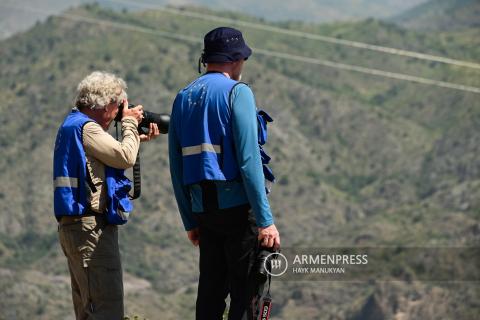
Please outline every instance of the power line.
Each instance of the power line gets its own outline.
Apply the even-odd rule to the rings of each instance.
[[[447,88],[476,93],[480,93],[480,88],[441,81],[404,74],[386,71],[378,69],[369,68],[324,60],[296,55],[285,53],[270,51],[256,48],[255,52],[269,56],[314,64],[338,69],[357,72],[370,75],[380,76],[397,80],[401,80]]]
[[[342,70],[353,71],[365,74],[385,77],[388,78],[436,86],[446,88],[475,93],[480,93],[480,88],[453,83],[435,80],[382,70],[346,64],[308,57],[256,48],[251,48],[257,53],[272,57],[324,66]],[[202,44],[203,42],[201,38],[181,34],[172,32],[136,26],[129,24],[103,20],[65,13],[62,13],[57,16],[76,21],[84,22],[122,29],[125,30],[146,33],[146,34],[155,35],[172,39]],[[52,13],[49,11],[29,8],[25,10],[37,11],[45,13]],[[6,6],[1,3],[0,6]]]
[[[356,48],[363,49],[423,60],[436,62],[474,69],[480,69],[480,64],[473,62],[455,59],[412,51],[376,45],[355,41],[335,38],[312,33],[286,29],[269,25],[240,20],[221,17],[214,15],[204,14],[183,9],[168,8],[152,4],[140,3],[122,0],[106,0],[110,2],[133,5],[138,7],[149,8],[154,8],[157,10],[183,16],[217,22],[237,25],[260,30],[284,34],[292,36],[347,46]]]

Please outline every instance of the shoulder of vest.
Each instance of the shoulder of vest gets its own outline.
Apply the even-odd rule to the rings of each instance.
[[[247,86],[248,88],[249,86],[248,84],[244,82],[239,81],[235,83],[230,90],[228,99],[230,107],[231,109],[233,106],[232,95],[235,88],[239,85],[243,84]]]
[[[99,123],[97,123],[93,120],[88,120],[84,122],[81,126],[81,132],[83,137],[83,135],[84,129],[87,124],[92,123],[97,124]]]
[[[248,83],[240,81],[238,81],[233,85],[232,89],[239,85],[243,84],[247,86],[248,87],[250,87]]]

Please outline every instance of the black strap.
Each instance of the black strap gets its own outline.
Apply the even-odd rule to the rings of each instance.
[[[130,199],[133,200],[139,198],[141,194],[141,176],[140,155],[140,146],[137,154],[136,161],[133,167],[133,195],[130,195]]]
[[[87,183],[90,188],[93,194],[97,192],[97,189],[93,183],[93,181],[91,177],[90,172],[88,169],[88,165],[87,164],[85,165],[86,179]],[[92,121],[87,121],[82,125],[81,130],[82,145],[84,145],[83,136],[83,130],[85,125],[90,122],[94,122]]]
[[[204,62],[205,53],[202,53],[198,61],[198,72],[201,74],[202,73],[201,66],[206,67],[205,60]]]
[[[267,296],[271,298],[270,294],[271,280],[272,277],[270,273],[268,273],[268,288],[266,296]]]
[[[118,126],[119,128],[118,123],[120,123],[116,121],[114,127],[115,125],[116,139],[118,142],[119,138],[119,133],[118,129],[119,131]]]
[[[233,110],[233,106],[232,95],[235,87],[241,84],[244,84],[248,86],[248,84],[243,82],[238,82],[234,84],[231,89],[229,93],[229,99],[228,97],[229,105],[230,110]]]
[[[87,183],[90,188],[93,194],[97,192],[97,188],[95,186],[91,177],[90,172],[88,168],[88,164],[85,165],[86,175],[86,179]]]

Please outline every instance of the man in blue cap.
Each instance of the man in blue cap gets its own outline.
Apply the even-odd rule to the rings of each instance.
[[[221,320],[226,306],[225,299],[229,293],[231,299],[228,319],[246,319],[251,299],[248,292],[247,282],[258,245],[277,249],[280,245],[280,236],[275,226],[267,197],[258,140],[258,132],[255,99],[251,90],[247,85],[239,82],[244,62],[253,52],[245,43],[241,32],[233,28],[221,27],[208,32],[204,39],[204,51],[199,62],[205,64],[208,71],[179,92],[173,104],[169,135],[169,151],[171,178],[181,217],[189,239],[196,246],[200,246],[200,275],[196,308],[196,320]]]

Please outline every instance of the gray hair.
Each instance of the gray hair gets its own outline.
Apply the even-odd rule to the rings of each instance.
[[[75,99],[75,106],[78,108],[86,107],[92,109],[103,109],[108,105],[112,103],[117,103],[128,98],[126,92],[127,86],[124,80],[110,73],[102,71],[94,71],[80,82],[77,88],[77,95]]]

